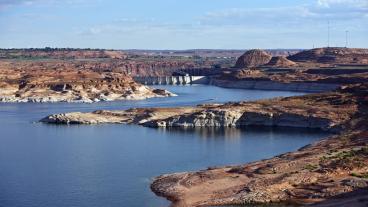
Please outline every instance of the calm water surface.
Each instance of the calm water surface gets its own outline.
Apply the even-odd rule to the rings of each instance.
[[[212,102],[222,102],[244,100],[251,100],[281,96],[301,95],[294,92],[285,92],[225,89],[212,86],[196,85],[198,86],[160,86],[178,94],[178,97],[153,99],[141,101],[108,102],[89,104],[69,104],[65,103],[53,104],[0,104],[0,207],[60,207],[64,206],[87,207],[99,207],[103,206],[122,207],[167,206],[169,202],[155,196],[150,192],[149,187],[152,177],[162,174],[181,171],[199,170],[211,166],[238,164],[265,158],[293,150],[326,136],[320,131],[260,128],[234,129],[207,129],[185,130],[174,129],[170,130],[145,128],[133,125],[60,126],[37,123],[40,118],[53,113],[77,111],[91,111],[99,109],[126,109],[132,107],[173,106],[184,106]]]

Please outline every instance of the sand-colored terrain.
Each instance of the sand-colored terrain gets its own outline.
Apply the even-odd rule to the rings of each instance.
[[[28,68],[20,67],[15,67],[12,62],[0,61],[0,102],[87,102],[85,103],[100,101],[127,100],[131,100],[170,96],[175,95],[165,90],[156,90],[134,82],[131,77],[121,73],[107,72],[99,72],[88,70],[77,70],[74,68],[39,68],[37,63],[32,67]]]

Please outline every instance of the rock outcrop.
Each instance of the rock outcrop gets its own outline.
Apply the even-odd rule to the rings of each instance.
[[[173,96],[174,94],[164,90],[155,90],[143,85],[134,82],[132,78],[123,74],[107,72],[100,73],[92,71],[58,70],[34,70],[30,71],[24,70],[14,70],[0,69],[0,102],[83,102],[87,103],[101,101],[126,100],[146,99],[147,98]]]
[[[255,67],[266,64],[271,60],[272,56],[266,52],[262,50],[254,49],[255,50],[250,50],[246,52],[241,56],[238,59],[235,66],[237,68],[246,68]]]
[[[286,57],[282,56],[275,56],[277,57],[272,57],[272,59],[264,66],[278,67],[282,68],[286,68],[291,67],[296,65],[296,63],[292,61],[287,59]]]

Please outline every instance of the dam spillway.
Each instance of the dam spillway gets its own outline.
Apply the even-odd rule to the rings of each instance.
[[[137,76],[132,78],[139,83],[147,85],[179,85],[198,84],[207,84],[210,82],[209,81],[208,77],[204,76],[156,76],[158,77],[150,76]]]

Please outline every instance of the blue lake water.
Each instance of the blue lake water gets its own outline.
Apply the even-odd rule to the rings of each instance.
[[[210,128],[186,130],[172,129],[154,129],[131,125],[87,125],[59,126],[37,123],[37,121],[47,115],[54,113],[77,111],[91,111],[101,109],[125,109],[133,107],[174,106],[185,106],[211,102],[221,102],[245,100],[253,100],[281,96],[301,95],[301,93],[290,92],[225,89],[212,86],[197,85],[195,86],[158,86],[178,94],[178,97],[160,98],[138,101],[105,102],[90,104],[72,104],[68,103],[48,104],[23,103],[19,104],[0,104],[0,207],[62,207],[66,206],[85,207],[99,207],[103,206],[120,207],[168,206],[169,202],[164,199],[156,197],[149,189],[149,184],[154,176],[167,173],[204,169],[210,166],[215,166],[244,163],[271,157],[278,154],[294,150],[328,135],[319,131],[296,129],[251,128],[241,129],[218,129]]]

